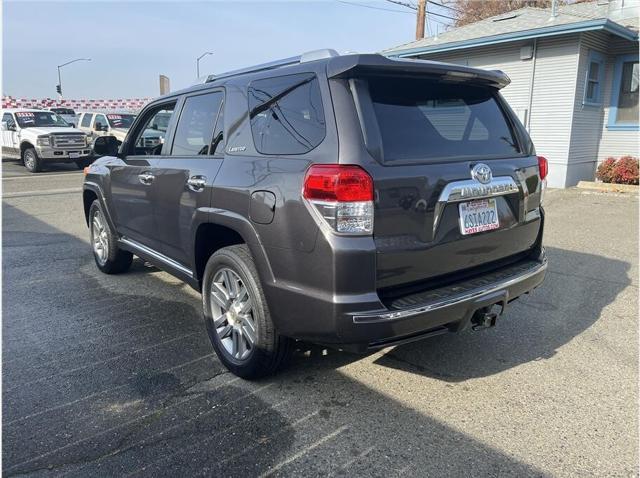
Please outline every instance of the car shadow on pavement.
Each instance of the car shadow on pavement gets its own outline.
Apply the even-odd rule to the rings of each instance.
[[[492,329],[441,336],[428,340],[395,347],[376,360],[377,364],[452,382],[492,375],[527,362],[547,359],[553,356],[557,350],[590,327],[599,319],[604,308],[613,302],[621,291],[631,283],[629,263],[596,255],[548,247],[547,251],[549,266],[544,283],[530,294],[521,298],[508,305],[506,312]]]
[[[347,474],[354,476],[420,475],[433,476],[498,475],[539,476],[544,472],[425,413],[407,406],[338,370],[360,357],[314,347],[296,357],[291,367],[278,376],[255,382],[243,381],[226,372],[211,352],[200,311],[198,297],[158,274],[103,275],[95,269],[89,243],[3,202],[3,440],[2,449],[4,477],[36,472],[49,475],[84,476],[166,475],[257,476],[267,472],[283,475]],[[473,352],[454,350],[448,353],[451,361]],[[33,257],[46,258],[33,268]],[[83,221],[79,202],[78,221]]]

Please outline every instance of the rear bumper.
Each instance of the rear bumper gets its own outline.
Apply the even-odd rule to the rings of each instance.
[[[389,307],[383,310],[349,313],[344,321],[341,336],[348,348],[361,349],[374,349],[407,342],[442,333],[459,331],[470,328],[472,318],[475,312],[496,305],[500,306],[500,313],[504,312],[507,304],[522,295],[528,293],[542,283],[546,274],[547,262],[543,252],[539,259],[526,261],[470,280],[420,294],[415,294],[415,298],[402,298],[394,302],[400,305],[415,304],[404,307]]]
[[[473,315],[477,311],[499,305],[501,314],[509,302],[533,290],[543,282],[547,267],[547,260],[543,249],[538,254],[502,268],[455,283],[394,299],[383,303],[375,293],[342,296],[320,294],[308,295],[301,291],[283,290],[271,291],[269,301],[274,316],[283,318],[285,327],[280,333],[296,338],[354,351],[365,351],[413,341],[439,334],[464,330],[470,327]],[[279,304],[286,304],[286,308],[272,307],[273,299]]]

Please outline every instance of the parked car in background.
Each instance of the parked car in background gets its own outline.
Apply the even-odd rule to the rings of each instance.
[[[31,172],[39,172],[45,163],[62,162],[74,162],[81,169],[90,164],[92,151],[86,134],[70,125],[54,112],[34,109],[4,109],[1,126],[2,134],[1,140],[2,152],[4,157],[21,159],[27,169]]]
[[[137,116],[131,113],[122,113],[95,111],[84,111],[79,113],[78,118],[78,127],[83,131],[94,141],[97,137],[106,136],[114,136],[119,144],[123,142],[129,129]],[[166,130],[166,120],[159,118],[160,126],[154,129],[149,127],[140,138],[140,147],[153,148],[163,143]]]
[[[103,156],[86,170],[83,194],[84,210],[97,268],[110,275],[128,270],[134,254],[162,268],[201,291],[205,323],[213,346],[223,364],[239,376],[250,378],[272,373],[284,364],[296,339],[357,351],[373,350],[451,332],[492,327],[509,302],[539,286],[545,277],[547,262],[542,242],[544,217],[543,198],[548,168],[546,159],[536,155],[530,136],[498,91],[510,82],[504,73],[435,62],[395,60],[376,54],[340,56],[330,49],[210,77],[205,83],[155,99],[142,110],[118,151],[114,138],[97,138],[95,148]],[[140,138],[149,129],[159,130],[162,122],[167,138],[158,148],[140,148]]]
[[[54,112],[65,120],[68,124],[73,126],[77,126],[76,114],[74,110],[70,108],[60,107],[52,107],[47,110]]]

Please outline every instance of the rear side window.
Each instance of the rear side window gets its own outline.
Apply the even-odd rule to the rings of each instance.
[[[377,78],[369,80],[369,88],[382,139],[384,161],[433,160],[471,156],[505,156],[519,154],[520,150],[505,116],[495,97],[495,90],[486,87],[438,82],[424,79],[402,78]]]
[[[223,94],[220,90],[212,93],[189,97],[185,101],[178,123],[175,136],[172,147],[171,155],[178,156],[184,155],[189,156],[204,155],[208,156],[214,133],[214,129],[223,98]]]
[[[319,83],[315,74],[305,73],[253,81],[248,89],[251,130],[256,150],[263,154],[303,154],[313,149],[321,143],[325,136],[326,128]]]
[[[81,126],[89,128],[90,126],[93,115],[91,114],[84,114],[84,115],[81,122]]]

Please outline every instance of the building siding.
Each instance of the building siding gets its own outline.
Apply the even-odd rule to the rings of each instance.
[[[579,34],[558,37],[542,38],[538,40],[536,66],[533,90],[533,104],[531,114],[530,133],[538,153],[546,157],[550,164],[548,181],[550,187],[566,187],[570,144],[572,129],[572,121],[576,91],[576,79],[579,55]]]
[[[638,43],[630,42],[617,38],[613,38],[607,45],[608,56],[604,92],[604,105],[603,124],[601,137],[597,155],[598,163],[609,157],[620,157],[626,155],[631,155],[636,157],[640,157],[640,149],[638,141],[639,131],[621,131],[609,130],[607,127],[612,97],[612,89],[614,72],[614,68],[617,56],[621,55],[632,54],[638,55]]]

